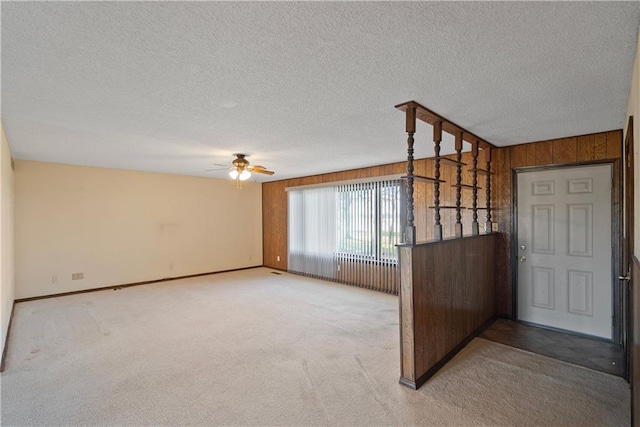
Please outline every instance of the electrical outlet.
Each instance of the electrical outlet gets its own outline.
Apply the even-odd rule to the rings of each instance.
[[[498,232],[499,230],[498,223],[492,223],[492,231],[494,232]]]
[[[83,279],[83,273],[72,273],[72,280],[78,280]]]
[[[277,262],[280,262],[280,256],[277,256]]]
[[[51,281],[51,283],[55,284],[56,282],[57,284],[57,276],[52,276]]]

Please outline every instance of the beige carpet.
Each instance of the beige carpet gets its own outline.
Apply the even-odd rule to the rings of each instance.
[[[274,275],[267,268],[17,304],[9,347],[7,370],[1,376],[2,425],[559,425],[600,426],[629,425],[629,388],[624,380],[477,338],[417,393],[399,385],[398,312],[396,296],[286,274]]]

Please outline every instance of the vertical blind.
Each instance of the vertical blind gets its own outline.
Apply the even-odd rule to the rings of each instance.
[[[397,251],[395,245],[402,240],[403,222],[402,208],[403,188],[399,179],[351,183],[330,186],[288,189],[288,263],[290,272],[352,284],[386,292],[397,293]]]

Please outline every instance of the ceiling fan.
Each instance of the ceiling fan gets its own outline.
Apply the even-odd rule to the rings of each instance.
[[[247,159],[246,160],[247,154],[235,153],[236,158],[232,162],[232,166],[229,171],[230,177],[238,181],[244,181],[250,178],[252,173],[256,173],[268,175],[273,175],[275,172],[268,170],[263,166],[257,165],[253,166],[252,167]],[[219,166],[225,166],[223,165],[215,164]]]

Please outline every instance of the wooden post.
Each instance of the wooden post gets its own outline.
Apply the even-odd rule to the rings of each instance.
[[[491,205],[491,147],[486,146],[484,150],[486,165],[486,173],[487,171],[486,180],[486,197],[487,219],[485,233],[490,235],[492,232],[492,228]]]
[[[407,144],[407,151],[408,155],[407,160],[407,223],[405,229],[405,243],[410,244],[416,244],[416,229],[414,223],[414,173],[413,159],[414,149],[414,136],[416,128],[416,107],[409,107],[406,111],[406,131],[408,135]]]
[[[457,154],[456,159],[458,163],[457,165],[456,188],[456,213],[455,236],[457,238],[461,238],[463,235],[463,230],[461,210],[462,186],[462,154],[463,138],[463,134],[461,131],[455,134],[455,149]]]
[[[442,229],[440,211],[440,145],[442,138],[442,121],[434,122],[433,129],[433,134],[435,157],[435,162],[434,203],[435,215],[434,236],[434,240],[442,240]]]
[[[479,142],[475,141],[472,145],[472,153],[473,165],[472,169],[473,173],[473,200],[472,204],[473,214],[473,220],[471,226],[472,235],[479,235],[479,225],[477,219],[477,195],[478,191],[477,187],[478,163],[478,148]]]
[[[400,383],[415,390],[416,388],[415,361],[415,335],[414,296],[413,251],[415,247],[405,246],[398,247],[399,255],[399,276],[400,280],[399,289],[400,317],[400,351],[401,355],[400,360],[401,365],[400,374]]]

